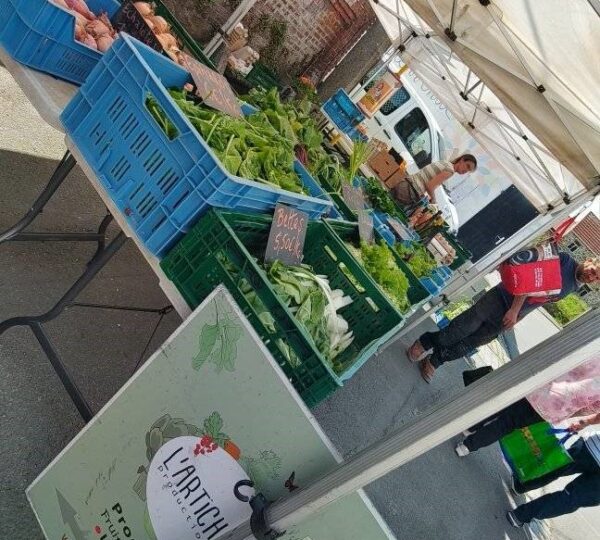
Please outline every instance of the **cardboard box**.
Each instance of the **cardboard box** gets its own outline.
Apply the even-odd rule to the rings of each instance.
[[[385,181],[396,172],[398,171],[399,164],[396,161],[387,151],[381,151],[374,154],[368,162],[369,167],[377,174],[381,180]]]
[[[396,187],[406,176],[404,168],[399,168],[399,166],[396,166],[396,171],[383,182],[389,188],[387,189],[392,189]]]

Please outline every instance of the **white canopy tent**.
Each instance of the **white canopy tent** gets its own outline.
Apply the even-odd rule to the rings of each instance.
[[[372,0],[373,7],[396,48],[401,45],[401,56],[482,146],[499,162],[510,179],[542,213],[570,202],[583,193],[593,191],[600,183],[600,85],[600,18],[594,9],[597,0],[574,0],[568,3],[558,0]]]

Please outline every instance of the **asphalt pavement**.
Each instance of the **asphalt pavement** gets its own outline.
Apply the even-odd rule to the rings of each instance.
[[[508,476],[495,446],[461,460],[451,450],[456,441],[447,442],[370,486],[366,491],[399,539],[424,540],[520,540],[528,537],[524,531],[509,528],[504,516],[511,501],[504,484]],[[43,537],[25,498],[24,489],[84,426],[81,420],[30,331],[19,327],[0,336],[0,414],[1,428],[0,538],[15,540],[36,540]],[[442,400],[461,391],[464,360],[442,369],[430,386],[424,383],[399,344],[371,361],[335,395],[316,409],[315,415],[336,447],[347,457],[379,439]],[[95,411],[99,409],[126,381],[140,360],[148,357],[181,322],[175,313],[166,316],[148,345],[159,318],[155,314],[72,308],[46,328]],[[0,66],[0,231],[12,225],[26,210],[46,182],[65,151],[62,135],[50,128],[36,115],[4,69]],[[81,273],[96,248],[92,244],[13,242],[0,246],[0,321],[14,316],[38,314],[48,310]],[[160,308],[168,304],[155,277],[130,241],[84,292],[80,300],[87,302]],[[100,200],[78,168],[69,177],[31,231],[94,231],[105,213]]]

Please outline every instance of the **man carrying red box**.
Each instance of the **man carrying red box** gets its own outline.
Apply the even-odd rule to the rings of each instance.
[[[487,292],[476,304],[453,320],[448,327],[436,333],[428,332],[422,335],[408,350],[408,356],[411,362],[420,363],[421,375],[426,382],[431,382],[436,369],[444,363],[461,358],[476,348],[489,343],[498,337],[502,331],[513,328],[520,319],[545,303],[558,301],[575,292],[582,284],[600,283],[600,258],[588,259],[581,264],[565,253],[560,253],[559,257],[562,286],[559,293],[549,296],[512,295],[504,284],[500,284]]]

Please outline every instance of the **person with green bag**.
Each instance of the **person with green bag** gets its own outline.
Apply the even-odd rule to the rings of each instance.
[[[570,426],[571,430],[577,432],[590,425],[600,424],[600,351],[581,365],[550,383],[531,393],[521,400],[498,412],[472,428],[470,434],[456,446],[455,451],[459,457],[463,457],[486,446],[490,445],[516,430],[546,421],[554,426],[575,418],[581,419]]]
[[[556,517],[574,512],[580,508],[600,505],[600,431],[596,431],[579,439],[567,450],[573,462],[538,478],[524,483],[513,477],[512,490],[517,494],[521,494],[544,487],[558,478],[578,474],[578,476],[568,484],[562,490],[550,493],[521,505],[507,513],[506,517],[511,525],[519,528],[529,523],[534,519],[542,520]]]

